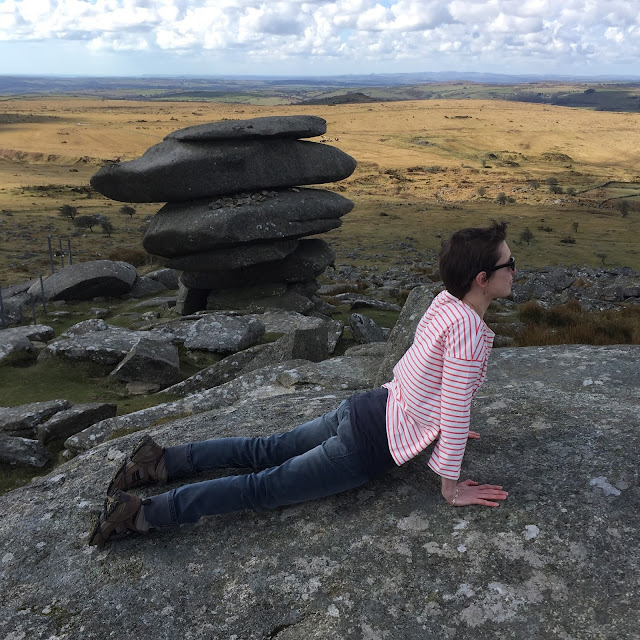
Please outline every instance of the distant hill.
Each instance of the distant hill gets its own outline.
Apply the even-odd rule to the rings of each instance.
[[[451,99],[502,99],[613,111],[640,111],[640,78],[580,78],[565,76],[544,76],[459,72],[417,72],[418,73],[321,76],[316,77],[278,76],[161,77],[157,76],[122,77],[0,76],[0,96],[29,95],[60,95],[129,100],[162,101],[224,102],[246,104],[314,104],[319,105],[408,100]]]

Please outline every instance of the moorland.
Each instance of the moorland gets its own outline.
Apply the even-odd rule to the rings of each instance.
[[[418,249],[438,249],[442,237],[457,227],[498,218],[510,221],[510,238],[521,265],[579,264],[640,267],[640,157],[640,113],[604,111],[507,100],[472,98],[386,101],[337,104],[248,104],[259,100],[245,94],[243,103],[179,98],[175,101],[136,100],[61,94],[52,95],[3,95],[0,102],[0,282],[4,285],[32,278],[49,270],[47,235],[55,247],[71,238],[74,255],[80,260],[113,256],[122,248],[139,249],[146,221],[161,205],[139,204],[132,215],[120,212],[123,204],[109,200],[90,189],[89,178],[104,162],[132,160],[175,129],[214,120],[300,113],[320,115],[328,121],[327,135],[317,141],[338,147],[358,159],[358,169],[349,179],[332,186],[357,203],[340,228],[327,235],[345,264],[358,248],[358,262],[394,260],[385,249],[409,237]],[[107,216],[113,228],[109,236],[98,227],[78,229],[71,219],[59,216],[62,205],[74,206],[81,216]],[[461,82],[441,86],[460,91]],[[584,93],[582,86],[574,86],[575,94]]]
[[[402,244],[433,255],[446,235],[458,227],[487,223],[492,217],[510,222],[509,243],[521,267],[570,264],[640,269],[640,113],[616,112],[494,98],[478,84],[475,97],[458,93],[468,85],[442,84],[442,98],[390,100],[388,92],[384,100],[309,104],[271,104],[261,95],[241,94],[238,103],[229,91],[218,100],[181,97],[173,100],[76,93],[0,95],[0,285],[5,286],[49,273],[48,239],[62,250],[55,261],[67,261],[66,249],[70,241],[75,260],[141,258],[148,263],[138,271],[157,269],[159,262],[142,253],[141,242],[147,220],[162,204],[132,204],[110,201],[91,189],[89,179],[103,163],[134,159],[173,130],[210,121],[282,114],[314,114],[327,119],[327,133],[315,141],[340,148],[358,160],[358,167],[349,179],[327,186],[354,200],[355,206],[340,228],[322,236],[336,248],[337,264],[381,268],[406,264]],[[158,402],[152,397],[132,398],[97,374],[75,365],[49,361],[34,366],[5,368],[0,381],[0,405],[10,405],[64,395],[77,403],[112,398],[120,415]],[[99,226],[79,229],[71,218],[59,215],[65,204],[75,208],[80,216],[103,216],[111,222],[108,234]],[[80,303],[68,323],[76,322],[79,313],[91,314],[91,303]],[[188,375],[204,365],[185,360],[183,374]],[[32,471],[7,481],[12,486],[31,477]],[[352,88],[332,88],[344,97]],[[582,85],[565,88],[584,95]]]

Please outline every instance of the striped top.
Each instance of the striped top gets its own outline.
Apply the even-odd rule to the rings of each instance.
[[[418,454],[437,439],[428,465],[438,476],[458,480],[469,431],[471,400],[486,377],[487,363],[495,335],[473,309],[448,292],[443,290],[434,300],[418,324],[413,344],[395,366],[393,380],[383,386],[389,390],[386,412],[387,437],[391,454],[397,465],[402,465]]]

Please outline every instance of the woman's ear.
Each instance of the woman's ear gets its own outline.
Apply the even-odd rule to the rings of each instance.
[[[485,286],[488,280],[487,272],[483,271],[477,274],[474,280],[481,288]]]

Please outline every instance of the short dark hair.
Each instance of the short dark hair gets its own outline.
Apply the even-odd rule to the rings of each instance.
[[[461,300],[468,292],[477,274],[495,265],[499,258],[499,246],[506,238],[507,222],[498,222],[494,220],[490,226],[485,228],[467,228],[457,231],[447,240],[442,243],[439,259],[440,274],[447,291]],[[488,278],[492,277],[494,273],[489,273]]]

